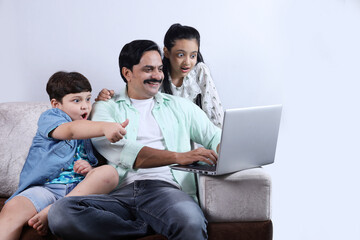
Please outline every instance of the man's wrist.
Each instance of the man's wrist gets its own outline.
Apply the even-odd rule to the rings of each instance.
[[[173,154],[174,164],[180,164],[180,159],[181,153],[176,152],[172,152]]]

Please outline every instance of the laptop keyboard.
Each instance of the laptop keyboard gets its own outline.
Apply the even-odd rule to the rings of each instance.
[[[216,166],[209,165],[205,164],[207,165],[196,164],[193,164],[189,165],[190,168],[199,170],[208,171],[214,171],[216,170]]]

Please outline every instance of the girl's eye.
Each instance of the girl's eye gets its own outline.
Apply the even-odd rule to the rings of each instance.
[[[191,55],[192,60],[193,59],[197,57],[195,53],[194,55]]]
[[[185,56],[184,55],[183,53],[180,53],[176,56],[181,57]]]

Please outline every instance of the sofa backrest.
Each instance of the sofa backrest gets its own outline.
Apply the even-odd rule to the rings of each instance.
[[[0,197],[9,197],[14,193],[18,186],[20,173],[24,164],[29,149],[36,132],[38,119],[41,113],[52,107],[49,102],[13,102],[9,103],[0,103]]]

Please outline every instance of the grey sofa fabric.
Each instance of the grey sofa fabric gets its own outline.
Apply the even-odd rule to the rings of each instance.
[[[200,204],[207,219],[211,222],[231,222],[254,221],[263,221],[271,219],[271,179],[269,175],[265,173],[262,168],[255,168],[236,172],[231,174],[220,176],[205,176],[203,175],[199,177],[199,192]]]
[[[199,177],[199,195],[202,208],[209,222],[239,222],[262,221],[270,220],[271,201],[271,178],[260,168],[256,168],[218,177],[202,176]],[[17,102],[15,103],[0,103],[0,197],[8,198],[17,189],[20,172],[24,163],[33,138],[37,129],[37,122],[40,114],[51,107],[49,102]]]
[[[37,122],[41,113],[51,107],[49,102],[44,103],[26,102],[15,102],[11,103],[0,103],[0,184],[0,197],[8,197],[14,193],[18,186],[19,176],[28,153],[32,140],[35,135],[37,128]]]

